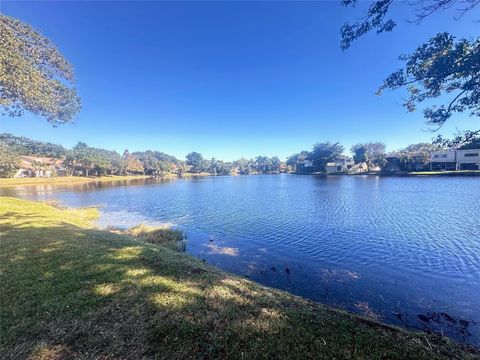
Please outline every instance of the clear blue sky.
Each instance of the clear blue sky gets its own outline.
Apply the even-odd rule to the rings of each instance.
[[[411,52],[419,43],[442,31],[449,31],[458,36],[478,35],[478,24],[472,23],[473,13],[456,22],[449,13],[432,16],[418,26],[405,21],[413,17],[403,2],[396,3],[394,9],[399,25],[395,32],[378,36],[372,33],[361,39],[347,52],[341,52],[339,29],[346,20],[358,18],[361,11],[342,8],[339,1],[295,2],[68,2],[15,2],[1,1],[1,13],[18,18],[32,25],[53,41],[74,67],[83,108],[75,124],[54,128],[44,120],[27,114],[20,118],[1,118],[0,131],[57,143],[70,147],[80,140],[92,146],[129,151],[156,149],[182,158],[190,151],[199,151],[205,156],[229,160],[261,154],[285,158],[292,153],[310,149],[314,142],[339,141],[348,149],[355,142],[383,141],[390,151],[414,142],[429,141],[433,135],[428,133],[420,112],[409,115],[401,105],[402,91],[390,92],[381,97],[373,95],[384,77],[400,66],[398,55]],[[468,128],[475,120],[463,114],[446,125],[441,132],[450,136],[455,130]]]

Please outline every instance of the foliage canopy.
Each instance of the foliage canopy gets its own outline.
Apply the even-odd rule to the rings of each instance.
[[[51,42],[45,37],[28,25],[16,19],[0,14],[0,106],[4,114],[15,117],[20,116],[25,110],[45,118],[54,125],[71,122],[79,111],[81,107],[80,100],[74,87],[75,79],[72,67]]]
[[[480,37],[476,36],[471,39],[458,38],[448,33],[444,32],[436,35],[416,48],[413,53],[406,55],[401,55],[399,59],[404,63],[404,68],[396,70],[388,76],[378,90],[376,94],[380,94],[386,89],[392,90],[400,88],[406,88],[409,94],[404,104],[408,111],[415,111],[418,105],[425,101],[437,100],[441,103],[427,106],[422,110],[427,124],[432,125],[434,130],[438,129],[455,113],[468,112],[472,116],[480,117]],[[368,7],[363,18],[353,23],[345,23],[340,30],[341,36],[341,47],[344,51],[349,48],[356,39],[371,31],[376,31],[377,34],[391,31],[396,27],[396,22],[388,16],[394,0],[376,0]],[[457,19],[473,8],[480,4],[480,0],[414,0],[406,3],[413,8],[414,22],[420,22],[426,17],[454,6],[457,12]],[[342,6],[353,7],[359,4],[358,0],[341,0]],[[445,98],[450,98],[444,104]],[[476,131],[477,136],[480,131]]]
[[[17,154],[9,149],[8,147],[0,143],[0,178],[13,177],[17,171],[20,167],[20,160]]]
[[[308,159],[312,161],[314,166],[323,172],[326,170],[326,166],[328,162],[331,162],[337,159],[344,151],[344,147],[337,142],[335,143],[326,142],[324,143],[318,143],[314,145],[312,150],[309,154]]]

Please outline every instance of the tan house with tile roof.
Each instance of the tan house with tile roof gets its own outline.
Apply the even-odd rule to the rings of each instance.
[[[66,176],[66,170],[63,164],[63,160],[53,158],[34,156],[20,156],[20,168],[15,175],[15,177],[41,177],[62,176]]]

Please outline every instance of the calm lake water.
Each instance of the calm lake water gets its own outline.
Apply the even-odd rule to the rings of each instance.
[[[480,346],[480,178],[458,177],[395,178],[335,176],[325,177],[285,175],[231,177],[205,177],[164,182],[136,181],[132,183],[63,185],[23,186],[0,190],[0,194],[38,200],[58,200],[66,206],[101,206],[102,216],[98,224],[126,227],[141,223],[170,223],[185,230],[188,236],[186,251],[225,270],[249,277],[261,283],[283,289],[305,297],[375,317],[385,322],[436,331],[468,343]]]

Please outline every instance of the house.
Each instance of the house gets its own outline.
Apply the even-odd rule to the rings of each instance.
[[[335,162],[331,162],[327,163],[325,169],[327,174],[328,173],[332,173],[345,172],[349,171],[354,164],[352,159],[348,157],[344,156],[340,156]]]
[[[399,171],[424,171],[428,170],[435,171],[477,170],[480,170],[480,149],[454,150],[445,149],[431,152],[430,155],[429,163],[425,161],[425,155],[418,152],[413,152],[408,154],[394,153],[386,155],[386,163],[383,170],[392,172]]]
[[[331,162],[327,163],[325,169],[327,174],[328,173],[333,173],[346,172],[348,171],[353,167],[354,163],[353,164],[353,159],[346,156],[340,156],[335,162]]]
[[[429,162],[425,160],[425,155],[419,152],[412,152],[407,154],[399,153],[392,153],[385,156],[385,164],[383,167],[383,171],[393,172],[400,171],[420,171],[429,170]]]
[[[327,163],[325,169],[327,174],[328,173],[335,173],[347,171],[347,168],[343,165],[341,163],[333,162],[329,162],[331,163]]]
[[[480,149],[470,149],[466,150],[456,150],[456,154],[457,170],[480,170]]]
[[[445,170],[453,171],[457,170],[456,150],[440,150],[438,151],[432,151],[430,158],[430,170],[434,171]]]
[[[45,157],[31,156],[20,156],[20,168],[17,172],[14,177],[41,177],[62,176],[66,176],[66,169],[63,165],[63,161],[58,159]]]
[[[311,160],[304,160],[300,162],[299,162],[297,166],[297,173],[311,173],[315,171],[313,163]]]
[[[387,154],[385,157],[385,164],[383,167],[384,172],[385,171],[392,172],[402,171],[402,166],[401,155],[398,153],[390,153],[392,154]]]

